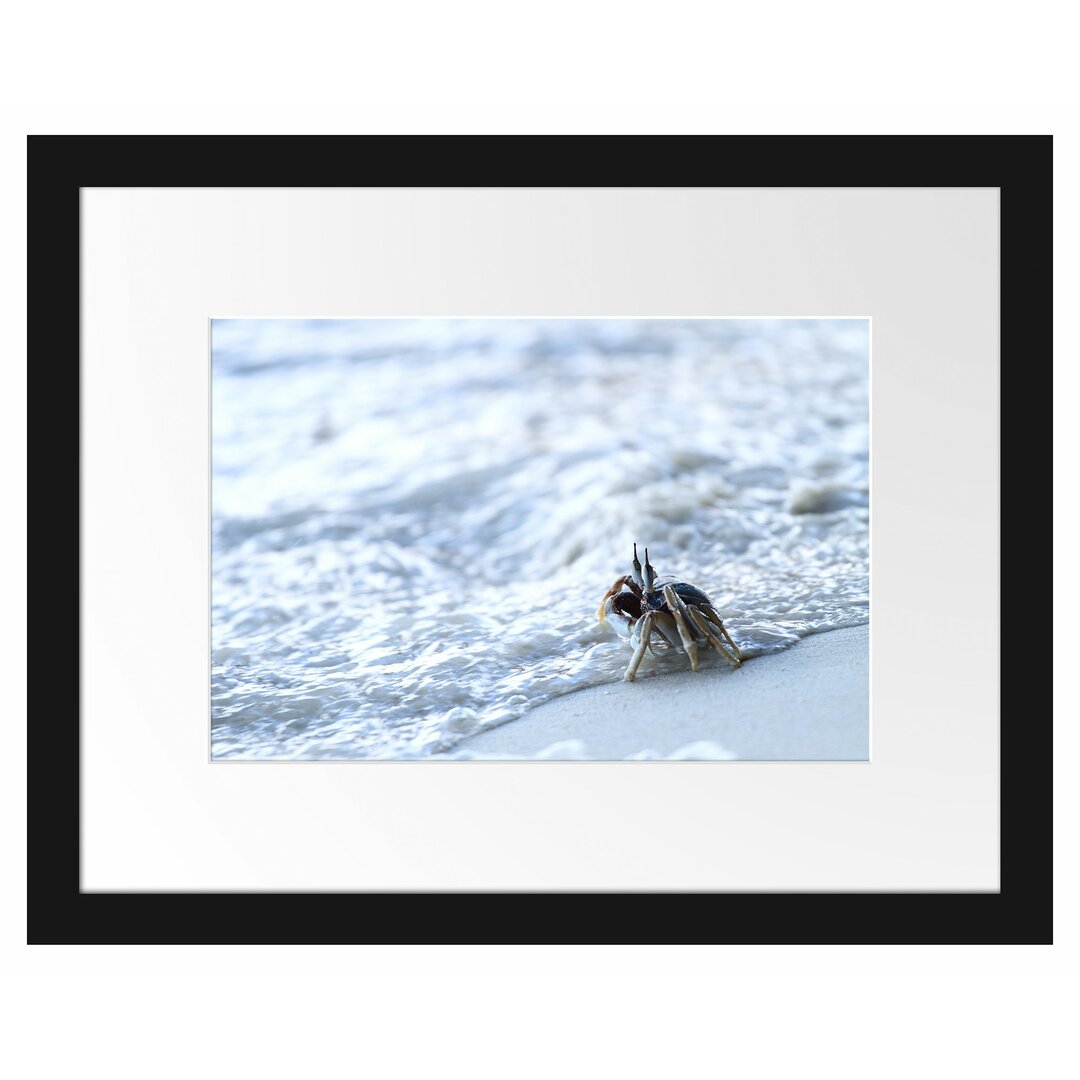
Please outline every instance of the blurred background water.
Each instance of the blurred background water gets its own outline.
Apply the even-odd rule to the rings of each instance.
[[[581,687],[620,679],[631,650],[595,619],[599,600],[615,578],[629,571],[632,541],[647,546],[657,571],[690,581],[709,593],[739,645],[750,655],[782,649],[805,635],[869,621],[868,332],[867,320],[679,320],[215,320],[212,329],[213,460],[212,751],[215,758],[419,758],[448,754],[471,733],[512,720],[536,703]],[[685,655],[645,658],[638,677],[687,665]],[[725,663],[713,652],[702,663]]]

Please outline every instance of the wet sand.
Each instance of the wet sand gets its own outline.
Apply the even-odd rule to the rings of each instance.
[[[634,683],[616,683],[572,693],[537,707],[519,719],[471,738],[456,748],[471,757],[619,760],[630,758],[773,760],[867,760],[869,756],[869,627],[861,626],[808,636],[784,652],[752,658],[735,671],[715,655],[695,673],[690,671],[655,674],[644,663]]]

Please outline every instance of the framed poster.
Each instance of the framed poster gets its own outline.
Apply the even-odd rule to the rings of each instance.
[[[1050,932],[1049,759],[1022,753],[1041,722],[1008,708],[1008,647],[1010,525],[1000,455],[1031,419],[1032,380],[1019,378],[1026,359],[1049,349],[1049,138],[611,138],[33,138],[30,143],[31,359],[80,355],[79,399],[68,410],[80,433],[80,579],[80,689],[59,728],[31,723],[30,939],[34,941],[347,941],[382,940],[491,940],[476,901],[486,895],[542,916],[520,932],[526,940],[613,940],[608,906],[660,905],[680,917],[648,924],[643,941],[1048,941]],[[211,418],[213,327],[235,336],[282,319],[326,331],[329,316],[353,328],[377,318],[439,334],[463,319],[564,327],[603,317],[595,377],[632,404],[634,440],[650,416],[633,389],[620,395],[618,326],[694,328],[737,319],[760,359],[763,319],[873,322],[869,402],[870,752],[755,761],[737,753],[663,752],[536,754],[587,739],[556,739],[495,761],[443,753],[445,761],[299,752],[233,762],[212,752],[211,648],[243,649],[244,604],[265,594],[247,573],[260,555],[237,541],[230,566],[213,564],[211,475],[248,478],[229,498],[255,498],[289,418],[303,419],[310,442],[331,444],[369,398],[311,426],[298,381],[317,373],[310,341],[293,354],[288,377],[272,349],[261,381],[225,371],[240,442],[216,444]],[[809,673],[786,684],[755,660],[773,715],[814,725]],[[288,713],[248,759],[295,730],[302,746],[360,745],[349,725],[313,743],[301,716]],[[674,503],[660,549],[673,560],[692,550],[699,520]],[[219,689],[288,683],[292,670],[227,666],[219,655]],[[821,537],[852,493],[851,478],[807,497]],[[429,527],[465,537],[478,510],[452,490]],[[841,409],[816,401],[804,387],[806,425],[835,417],[840,450],[853,427]],[[233,636],[215,642],[209,585],[234,580],[223,622]],[[484,709],[444,701],[432,712],[460,735]],[[389,637],[407,611],[381,602],[374,588],[367,621]],[[219,697],[219,719],[265,720],[283,697],[269,693],[256,716]],[[286,564],[290,575],[333,573],[315,547]],[[289,518],[265,549],[293,550],[306,523]],[[800,397],[758,365],[764,402]],[[755,433],[796,422],[791,407],[782,418],[740,428],[750,463]],[[387,396],[389,430],[401,434],[405,380]],[[731,611],[715,609],[737,646],[744,610],[732,589]],[[649,476],[630,452],[625,494],[632,500]],[[570,404],[538,410],[538,426],[576,415]],[[233,362],[252,365],[266,346],[255,334]],[[672,633],[669,658],[689,659],[693,642]],[[659,565],[697,588],[692,565]],[[590,616],[612,582],[580,600]],[[399,565],[424,552],[397,541]],[[310,473],[294,478],[299,493],[316,490]],[[663,372],[657,371],[656,404],[667,404]],[[434,911],[450,914],[454,931],[440,931]],[[804,504],[789,486],[785,514]],[[342,629],[327,612],[326,642]]]

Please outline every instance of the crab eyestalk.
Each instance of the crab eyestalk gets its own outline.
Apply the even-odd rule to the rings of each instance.
[[[645,564],[643,576],[644,588],[646,593],[652,592],[656,576],[656,571],[649,562],[648,549],[645,547]]]
[[[636,543],[633,544],[632,577],[636,585],[640,588],[644,588],[644,584],[642,576],[642,568],[638,559]]]

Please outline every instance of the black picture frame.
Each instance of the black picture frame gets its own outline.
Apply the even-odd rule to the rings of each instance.
[[[1052,939],[1052,714],[1023,704],[1017,664],[1001,665],[1001,892],[796,893],[500,893],[500,912],[518,917],[492,921],[470,893],[85,893],[80,890],[80,485],[79,480],[80,192],[83,187],[585,186],[854,187],[999,187],[1001,262],[1001,460],[1050,460],[1049,382],[1036,373],[1050,364],[1052,345],[1052,138],[1048,136],[319,136],[29,136],[28,141],[28,357],[37,417],[29,447],[34,470],[29,519],[43,537],[43,523],[71,515],[77,555],[71,565],[31,558],[30,638],[37,658],[73,647],[70,690],[53,689],[43,716],[32,704],[28,715],[28,942],[37,943],[251,943],[482,942],[499,940],[497,926],[512,926],[519,942],[788,943],[1050,943]],[[1049,607],[1049,589],[1031,587],[1031,554],[1043,549],[1044,526],[1020,502],[1019,481],[1001,473],[1001,628],[1030,624],[1031,608]],[[57,634],[57,613],[75,607],[73,645]],[[66,432],[76,433],[69,466],[47,463],[70,460],[57,451]],[[1008,630],[988,626],[987,643]],[[1026,572],[1009,575],[1024,554]]]

